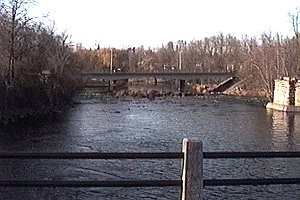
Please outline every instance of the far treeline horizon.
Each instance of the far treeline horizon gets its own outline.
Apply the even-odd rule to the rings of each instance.
[[[232,35],[220,33],[214,36],[188,42],[181,40],[170,42],[158,48],[146,49],[142,46],[125,49],[105,48],[87,49],[80,47],[80,45],[74,46],[71,42],[70,36],[65,32],[57,34],[54,26],[48,26],[40,22],[36,18],[29,16],[27,10],[34,2],[29,0],[1,1],[0,14],[0,79],[3,89],[9,86],[23,91],[24,86],[34,88],[45,83],[33,79],[31,75],[37,75],[46,70],[51,72],[55,79],[57,85],[62,88],[70,88],[70,83],[74,83],[75,74],[80,70],[93,70],[105,72],[109,71],[112,58],[114,70],[118,68],[122,71],[141,72],[155,72],[167,70],[176,70],[180,68],[185,71],[222,72],[230,70],[235,70],[243,81],[243,88],[259,90],[266,98],[272,98],[274,79],[285,76],[292,77],[300,77],[300,39],[299,20],[300,14],[298,10],[289,15],[294,36],[290,37],[271,32],[263,33],[259,36],[246,36],[242,38],[238,38]]]

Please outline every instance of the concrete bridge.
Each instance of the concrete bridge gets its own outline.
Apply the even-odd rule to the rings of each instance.
[[[82,72],[81,75],[85,81],[85,82],[89,82],[93,81],[97,82],[101,81],[114,82],[120,80],[124,80],[144,78],[164,79],[167,80],[178,80],[180,84],[179,88],[182,92],[184,89],[186,81],[191,81],[204,84],[213,83],[218,84],[223,82],[228,79],[236,76],[236,72],[181,72],[175,71],[177,72],[119,72],[115,73],[103,72]]]
[[[185,80],[206,79],[219,79],[224,80],[228,78],[233,77],[235,76],[235,72],[123,72],[114,73],[104,72],[82,72],[81,76],[85,78],[83,79],[96,79],[100,80],[101,79],[109,81],[117,80],[121,80],[135,78],[156,78],[158,79],[163,78],[168,79]]]

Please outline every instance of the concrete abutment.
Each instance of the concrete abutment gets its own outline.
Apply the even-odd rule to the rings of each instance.
[[[275,79],[274,95],[273,102],[268,103],[266,107],[266,108],[271,109],[287,112],[300,112],[300,81],[294,78],[284,77],[284,78],[276,80]]]

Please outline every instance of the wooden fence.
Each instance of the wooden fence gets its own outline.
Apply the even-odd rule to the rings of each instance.
[[[286,184],[300,184],[300,178],[271,178],[267,179],[263,178],[259,179],[203,179],[203,159],[218,159],[261,158],[300,158],[300,152],[203,152],[203,146],[201,141],[196,139],[184,139],[182,145],[182,152],[143,153],[0,153],[0,159],[182,159],[182,169],[181,179],[175,180],[145,180],[99,181],[35,181],[29,180],[23,181],[13,180],[15,181],[5,180],[0,180],[0,187],[167,187],[174,186],[181,187],[181,200],[203,200],[203,187],[208,186],[249,185],[263,185]]]

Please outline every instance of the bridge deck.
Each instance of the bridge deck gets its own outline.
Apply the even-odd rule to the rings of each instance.
[[[152,73],[146,72],[140,72],[136,73],[132,72],[120,73],[108,73],[88,72],[84,72],[80,75],[86,78],[91,79],[95,78],[96,79],[113,80],[117,80],[135,78],[156,78],[177,79],[183,80],[200,79],[224,79],[236,76],[234,72],[156,72]]]

